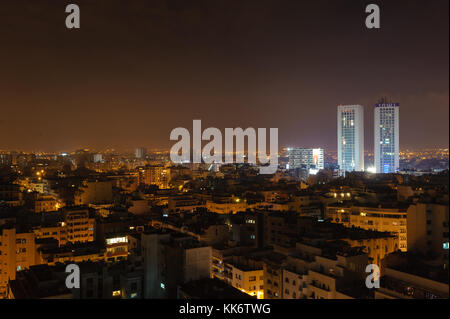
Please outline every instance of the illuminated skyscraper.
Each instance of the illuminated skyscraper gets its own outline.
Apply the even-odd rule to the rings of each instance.
[[[363,106],[359,105],[339,105],[338,108],[337,119],[338,141],[338,165],[342,171],[364,171],[364,113]]]
[[[385,99],[382,99],[379,104],[375,104],[374,115],[374,150],[375,168],[377,173],[392,173],[397,171],[399,167],[399,103],[387,103]]]

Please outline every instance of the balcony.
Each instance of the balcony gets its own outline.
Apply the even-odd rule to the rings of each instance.
[[[330,290],[329,286],[326,285],[313,280],[310,284],[310,286],[312,286],[326,292],[330,292]]]

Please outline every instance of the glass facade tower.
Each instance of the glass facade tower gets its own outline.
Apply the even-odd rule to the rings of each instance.
[[[339,105],[338,108],[337,120],[338,138],[338,164],[341,171],[364,171],[364,113],[363,106],[359,105]]]
[[[395,173],[399,168],[399,103],[387,103],[383,98],[379,103],[375,105],[374,114],[374,150],[375,168],[377,173]]]

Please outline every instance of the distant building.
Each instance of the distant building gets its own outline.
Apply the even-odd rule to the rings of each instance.
[[[138,159],[144,159],[146,155],[147,151],[146,148],[140,147],[138,148],[136,148],[135,153],[135,157]]]
[[[241,212],[246,211],[247,207],[247,203],[245,200],[232,196],[233,197],[217,198],[210,200],[206,200],[206,208],[208,211],[220,214],[236,214],[237,212]]]
[[[35,199],[33,202],[33,211],[36,213],[55,211],[57,211],[60,207],[60,205],[55,198],[51,195],[45,195],[39,194]]]
[[[289,160],[288,168],[291,169],[304,168],[310,173],[315,173],[319,170],[324,169],[324,150],[321,148],[288,148],[287,153]]]
[[[99,163],[103,161],[103,155],[101,154],[95,154],[94,153],[93,158],[94,163]]]
[[[147,166],[142,172],[142,179],[145,185],[155,185],[162,189],[169,189],[170,175],[171,169],[167,167],[155,165]]]
[[[375,104],[374,115],[374,156],[376,173],[393,173],[399,170],[399,103],[388,103],[383,99],[377,104]]]
[[[1,153],[0,156],[0,166],[3,165],[7,166],[11,165],[13,161],[12,159],[12,155],[3,153]]]
[[[81,243],[94,241],[94,234],[95,220],[93,216],[90,216],[89,209],[72,209],[64,211],[65,220],[66,238],[67,242],[76,243]]]
[[[112,186],[112,180],[85,180],[74,196],[75,205],[79,205],[98,204],[103,203],[111,203],[113,199]]]
[[[337,142],[338,146],[338,164],[341,171],[364,171],[364,110],[362,105],[339,105],[337,115],[337,132],[338,138]]]

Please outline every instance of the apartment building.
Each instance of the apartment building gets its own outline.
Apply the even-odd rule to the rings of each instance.
[[[250,254],[250,256],[244,255],[234,255],[224,263],[222,279],[230,285],[239,290],[252,296],[256,296],[259,300],[264,298],[264,287],[263,264],[261,258],[259,258]]]
[[[341,224],[347,227],[359,227],[363,229],[379,231],[380,232],[390,232],[394,234],[398,237],[398,250],[407,251],[407,207],[403,208],[364,207],[358,206],[335,205],[326,206],[325,218],[329,219],[332,222]]]
[[[107,203],[111,203],[113,199],[113,195],[112,190],[113,181],[109,180],[85,180],[77,191],[74,197],[74,201],[75,205],[101,204]]]
[[[46,212],[57,211],[60,207],[60,205],[56,199],[51,195],[45,195],[39,194],[33,202],[33,211],[36,213]]]
[[[66,264],[51,265],[35,265],[24,271],[19,272],[16,279],[10,282],[8,297],[10,299],[104,299],[131,299],[142,298],[142,280],[143,276],[142,267],[137,267],[133,264],[124,262],[112,264],[101,262],[94,262],[91,261],[78,263],[80,270],[80,289],[68,289],[65,284],[67,273],[65,272]]]
[[[144,294],[145,298],[176,298],[177,294],[177,286],[183,283],[204,278],[210,278],[211,268],[211,247],[198,242],[195,238],[168,230],[159,230],[152,228],[147,228],[141,235],[142,256],[144,264]]]
[[[406,253],[396,253],[392,254],[384,261],[385,265],[384,275],[380,279],[380,288],[375,290],[375,299],[449,299],[449,277],[448,268],[445,268],[420,254],[409,251]]]
[[[33,233],[35,234],[35,238],[40,239],[56,239],[58,242],[59,246],[62,246],[67,244],[67,236],[65,222],[57,222],[53,224],[45,224],[41,226],[39,226],[33,227]]]
[[[26,269],[37,263],[38,257],[36,253],[35,234],[30,230],[21,230],[12,225],[5,224],[0,226],[0,299],[6,297],[8,290],[8,281],[16,279],[16,272]]]
[[[166,189],[170,188],[169,185],[171,178],[171,169],[168,167],[154,165],[151,166],[147,166],[140,171],[142,177],[141,178],[142,183],[148,185],[155,185],[162,189]]]
[[[429,203],[414,203],[408,208],[407,215],[407,221],[408,231],[407,235],[408,251],[420,252],[425,255],[429,256],[429,258],[438,260],[444,268],[448,268],[449,254],[448,256],[449,246],[449,208],[448,204]]]
[[[78,243],[89,242],[94,241],[95,222],[95,218],[90,214],[89,209],[82,208],[78,209],[72,208],[74,209],[68,209],[64,211],[64,218],[65,222],[63,224],[66,230],[66,238],[67,242],[74,243]]]
[[[351,247],[347,244],[342,242],[321,244],[305,244],[297,243],[296,247],[288,252],[283,247],[275,247],[273,257],[265,259],[264,270],[264,293],[266,299],[349,299],[366,294],[368,290],[363,283],[365,279],[365,268],[369,262],[368,255],[362,251],[362,247]],[[361,285],[366,291],[361,291]]]
[[[206,200],[206,208],[208,211],[220,214],[235,214],[238,212],[243,212],[247,210],[247,202],[244,200],[233,196],[231,197],[223,198],[219,198],[212,200]]]
[[[170,212],[175,213],[179,213],[194,212],[198,209],[201,208],[205,208],[205,206],[204,202],[198,199],[193,196],[186,195],[184,196],[173,196],[169,197],[168,202],[168,208]]]

